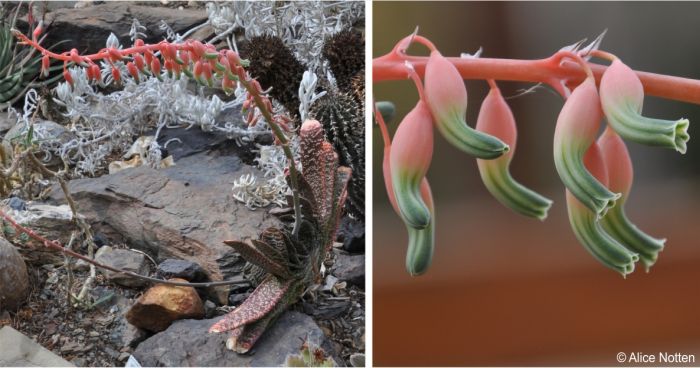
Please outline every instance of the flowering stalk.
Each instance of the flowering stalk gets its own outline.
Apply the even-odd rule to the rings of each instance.
[[[425,77],[425,90],[418,105],[426,101],[436,126],[450,143],[476,156],[482,179],[491,193],[506,206],[523,215],[544,219],[551,201],[517,183],[509,172],[517,135],[515,120],[494,80],[506,80],[545,83],[561,94],[566,100],[557,120],[553,148],[555,167],[566,188],[566,197],[571,225],[578,240],[604,265],[626,275],[635,269],[635,262],[641,259],[648,269],[656,260],[666,241],[648,236],[628,221],[623,206],[632,184],[632,168],[628,153],[620,137],[651,145],[673,148],[683,153],[686,149],[688,121],[684,119],[674,121],[646,118],[640,115],[644,94],[652,95],[700,104],[700,81],[633,71],[609,53],[597,50],[599,40],[581,50],[564,49],[543,60],[520,60],[469,58],[444,58],[430,40],[414,34],[399,41],[391,52],[373,60],[374,82],[406,78],[404,64],[416,67],[409,76],[415,81]],[[434,208],[427,181],[419,181],[420,175],[411,178],[412,201],[426,205],[410,209],[415,218],[407,218],[404,201],[400,196],[401,186],[396,183],[394,161],[387,161],[387,153],[392,153],[389,136],[380,115],[375,112],[385,143],[384,174],[390,201],[409,228],[409,242],[433,245]],[[475,131],[464,123],[467,96],[462,79],[486,79],[492,88],[482,105]],[[416,147],[429,132],[414,127],[416,118],[400,123],[396,136]],[[402,160],[408,168],[411,162],[417,162],[427,170],[426,151],[418,148],[411,157],[406,146]],[[420,43],[430,50],[430,57],[407,56],[406,51],[412,42]],[[613,59],[612,65],[608,67],[584,61],[591,56]],[[610,125],[603,136],[598,140],[602,117],[607,116]],[[417,254],[410,247],[406,262],[410,273],[415,274],[409,261]],[[429,212],[430,228],[424,226]],[[406,138],[407,131],[416,136]],[[430,233],[417,233],[429,229]]]
[[[257,119],[251,107],[255,106],[267,122],[276,138],[276,142],[281,145],[289,164],[290,185],[292,192],[295,220],[292,234],[297,237],[301,220],[301,210],[299,196],[299,173],[284,130],[289,130],[287,126],[289,119],[280,115],[273,115],[271,103],[256,80],[251,78],[245,69],[249,62],[240,58],[237,53],[231,50],[216,50],[214,46],[189,39],[185,43],[175,44],[165,41],[155,44],[145,44],[138,38],[132,48],[118,49],[114,47],[105,48],[94,54],[86,55],[79,55],[76,49],[62,53],[55,53],[42,47],[36,40],[30,39],[18,30],[12,30],[13,34],[19,39],[21,44],[29,45],[41,53],[44,59],[49,58],[65,62],[63,76],[69,84],[73,83],[72,76],[68,68],[71,63],[86,68],[88,77],[93,81],[101,83],[101,74],[96,62],[102,60],[110,64],[114,81],[119,82],[122,76],[113,63],[126,61],[127,69],[131,75],[136,68],[142,74],[155,76],[161,78],[161,64],[165,67],[167,73],[177,78],[184,74],[200,83],[213,86],[215,81],[220,82],[225,93],[229,94],[233,92],[233,81],[239,82],[248,92],[248,99],[244,104],[244,109],[249,110],[248,123],[254,125]],[[154,53],[159,52],[164,63]]]

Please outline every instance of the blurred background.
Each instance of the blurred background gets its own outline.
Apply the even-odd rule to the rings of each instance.
[[[627,143],[635,166],[635,183],[626,207],[631,220],[651,235],[668,238],[665,249],[649,275],[640,267],[626,279],[601,265],[575,239],[567,219],[563,186],[557,177],[552,158],[553,129],[563,101],[555,92],[544,88],[535,93],[508,100],[519,126],[519,140],[511,171],[516,179],[555,201],[546,223],[518,216],[493,199],[481,183],[475,160],[452,147],[436,133],[435,152],[429,176],[436,200],[437,222],[436,251],[431,270],[421,277],[409,277],[404,268],[406,239],[405,227],[389,206],[381,174],[382,143],[378,128],[374,127],[374,364],[379,366],[524,365],[617,365],[617,352],[676,353],[695,354],[696,364],[700,364],[700,180],[700,106],[646,97],[643,114],[653,117],[691,119],[688,154]],[[700,3],[605,2],[374,2],[374,57],[388,53],[396,42],[420,27],[419,33],[433,41],[445,57],[484,48],[483,57],[531,59],[548,57],[562,47],[587,37],[590,41],[607,29],[601,49],[614,53],[633,69],[700,79]],[[418,96],[412,83],[405,81],[374,83],[375,100],[391,100],[397,105],[397,117],[389,124],[392,134],[401,118],[415,105]],[[473,126],[488,85],[482,81],[466,81],[469,92],[468,122]],[[505,82],[498,84],[507,97],[531,85]],[[416,46],[409,53],[427,56],[427,49]]]

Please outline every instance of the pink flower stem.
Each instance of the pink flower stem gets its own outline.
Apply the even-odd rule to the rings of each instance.
[[[464,79],[485,80],[489,79],[538,83],[545,83],[558,90],[562,80],[566,82],[569,87],[574,87],[585,79],[586,74],[580,66],[573,63],[565,63],[561,66],[553,62],[561,57],[555,55],[546,59],[530,60],[488,58],[469,59],[465,58],[449,57],[448,60],[454,64]],[[638,76],[643,84],[645,93],[649,95],[696,104],[700,104],[700,80],[691,79],[637,71]],[[418,75],[423,76],[428,57],[402,55],[395,52],[373,59],[373,82],[378,82],[394,80],[402,80],[407,78],[404,64],[407,60],[413,65]],[[594,63],[587,62],[598,84],[607,66]]]

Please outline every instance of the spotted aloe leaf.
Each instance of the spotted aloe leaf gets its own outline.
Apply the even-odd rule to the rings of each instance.
[[[282,262],[280,258],[269,251],[264,251],[260,249],[268,249],[269,245],[259,241],[253,241],[253,245],[242,241],[232,240],[228,240],[223,242],[232,247],[245,258],[248,262],[252,263],[270,273],[284,279],[290,278],[290,272],[287,266]]]
[[[634,271],[636,262],[640,259],[638,254],[629,250],[608,234],[603,228],[598,220],[597,215],[580,201],[567,189],[566,198],[570,223],[577,238],[591,254],[606,266],[620,273],[624,276]],[[604,184],[608,183],[607,170],[598,145],[594,142],[587,151],[584,157],[584,164],[591,174]]]
[[[591,174],[584,165],[583,158],[597,137],[602,117],[599,98],[594,78],[589,77],[575,89],[565,103],[559,115],[556,126],[554,140],[554,159],[556,169],[562,181],[570,192],[574,196],[600,218],[614,205],[620,194],[612,192]]]
[[[510,150],[500,157],[490,160],[477,159],[478,167],[483,181],[487,188],[495,198],[507,207],[520,214],[544,220],[551,205],[552,201],[518,183],[510,174],[509,167],[515,151],[517,136],[517,129],[514,117],[511,110],[494,82],[492,82],[492,88],[482,104],[476,126],[477,130],[493,135],[509,145]]]
[[[217,333],[222,332],[229,331],[258,320],[264,317],[273,310],[279,301],[283,298],[294,281],[288,280],[284,281],[277,277],[270,275],[263,280],[263,281],[245,301],[236,309],[212,326],[208,331]]]
[[[685,153],[687,148],[689,120],[685,119],[668,120],[648,118],[641,115],[644,96],[643,86],[636,73],[619,59],[615,59],[603,74],[600,84],[600,94],[602,107],[609,123],[623,138],[644,144],[671,148],[681,153]]]
[[[621,243],[638,253],[642,262],[647,270],[657,261],[659,251],[663,251],[665,240],[652,237],[641,230],[628,219],[624,207],[631,189],[633,180],[633,168],[629,153],[623,140],[614,130],[608,127],[598,141],[608,172],[610,189],[621,192],[622,196],[617,205],[608,212],[601,222],[606,231]]]

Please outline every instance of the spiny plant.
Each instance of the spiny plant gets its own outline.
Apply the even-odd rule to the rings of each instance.
[[[435,213],[432,194],[426,176],[433,155],[433,129],[437,129],[449,143],[477,159],[479,172],[486,187],[497,200],[517,213],[541,220],[545,220],[552,201],[519,183],[511,176],[509,168],[514,152],[517,134],[515,119],[496,82],[502,80],[542,83],[550,86],[564,97],[565,101],[556,123],[553,148],[555,167],[565,187],[569,218],[574,234],[589,252],[604,265],[626,276],[633,271],[639,259],[648,270],[656,261],[666,241],[646,234],[629,220],[624,209],[633,181],[632,163],[624,140],[686,152],[688,119],[664,120],[641,116],[644,93],[664,98],[700,104],[700,81],[634,71],[613,54],[598,50],[601,36],[584,49],[578,44],[559,51],[549,58],[538,60],[520,60],[444,57],[430,40],[415,34],[400,40],[391,52],[373,60],[374,82],[412,78],[419,93],[419,101],[398,126],[392,141],[381,113],[375,108],[375,118],[380,127],[384,143],[383,173],[390,202],[407,227],[409,239],[406,266],[411,276],[425,273],[431,262],[434,247]],[[482,103],[475,129],[466,124],[467,92],[463,79],[481,79],[488,82],[491,90]],[[430,49],[430,57],[411,56],[405,52],[414,41]],[[589,62],[591,57],[610,60],[610,67]],[[607,123],[604,133],[598,136],[603,117]]]
[[[233,241],[226,242],[239,251],[248,261],[270,273],[243,304],[211,328],[211,332],[233,331],[227,346],[239,352],[247,352],[271,322],[287,307],[296,301],[311,283],[321,282],[321,264],[332,247],[343,205],[347,195],[347,184],[351,175],[351,169],[338,165],[338,158],[331,144],[325,140],[322,125],[316,120],[306,121],[299,129],[302,173],[298,171],[287,133],[291,131],[288,126],[290,119],[283,114],[273,114],[272,103],[258,81],[251,77],[245,68],[249,63],[232,50],[216,50],[214,46],[191,40],[176,44],[163,41],[157,44],[146,44],[137,38],[133,47],[124,49],[108,47],[90,55],[80,55],[75,49],[58,54],[45,49],[35,39],[31,39],[18,31],[12,30],[20,42],[36,49],[42,54],[42,66],[45,70],[50,59],[63,61],[63,76],[70,86],[77,82],[73,77],[83,77],[94,83],[101,83],[105,71],[118,83],[122,78],[121,69],[115,65],[123,65],[134,80],[139,81],[140,76],[149,75],[161,77],[164,72],[175,78],[185,76],[201,84],[221,86],[224,92],[232,93],[237,82],[247,91],[247,98],[243,105],[249,124],[254,125],[261,117],[267,122],[275,137],[275,142],[282,147],[288,162],[288,182],[292,193],[288,201],[294,212],[294,224],[284,229],[269,228],[262,233],[259,240],[248,243]],[[83,71],[74,75],[67,67],[72,64]],[[102,61],[106,70],[98,66],[97,61]]]
[[[268,273],[252,294],[241,305],[210,328],[210,332],[232,332],[227,342],[227,347],[240,353],[248,352],[270,323],[291,305],[297,301],[308,287],[321,281],[320,268],[334,241],[340,214],[347,194],[346,189],[351,173],[350,168],[339,166],[337,155],[330,144],[325,140],[322,126],[317,120],[306,120],[300,130],[300,139],[302,174],[299,181],[302,206],[302,223],[298,236],[293,236],[290,229],[267,228],[258,239],[250,242],[233,240],[225,242],[241,254],[245,259]]]
[[[321,88],[325,89],[326,95],[318,99],[311,107],[310,115],[322,123],[328,139],[340,156],[340,164],[351,168],[354,174],[351,180],[347,205],[348,212],[354,217],[361,219],[364,215],[364,80],[364,39],[361,33],[351,28],[347,28],[327,38],[324,44],[322,54],[328,61],[337,85],[332,87],[328,81],[321,82]],[[279,37],[266,35],[252,37],[241,45],[241,55],[250,60],[250,73],[258,78],[263,88],[271,88],[270,94],[291,112],[296,110],[300,103],[297,91],[304,74],[305,66],[295,58],[293,54]]]

